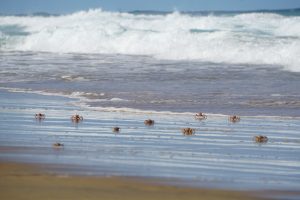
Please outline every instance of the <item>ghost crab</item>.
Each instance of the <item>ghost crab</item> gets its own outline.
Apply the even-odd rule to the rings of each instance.
[[[185,128],[181,129],[182,133],[186,136],[194,135],[195,133],[195,129],[189,128]]]
[[[254,138],[253,138],[256,143],[267,143],[268,139],[268,137],[267,136],[257,135],[259,136],[254,136]]]
[[[150,119],[148,119],[144,121],[144,124],[148,126],[150,126],[154,125],[154,120]]]
[[[231,122],[235,123],[240,121],[240,117],[236,115],[232,115],[231,117],[230,115],[228,120]]]
[[[77,114],[73,115],[71,118],[72,122],[76,123],[80,123],[78,122],[83,121],[83,117]]]
[[[207,119],[207,117],[204,113],[200,112],[196,114],[195,115],[195,119],[202,120]]]
[[[113,127],[112,131],[113,129],[113,132],[117,133],[121,130],[120,129],[119,127]]]
[[[57,143],[59,142],[55,143],[52,145],[54,148],[60,148],[64,146],[64,144],[62,143]]]
[[[41,113],[37,113],[36,115],[35,113],[35,119],[40,120],[44,120],[45,118],[45,114]]]

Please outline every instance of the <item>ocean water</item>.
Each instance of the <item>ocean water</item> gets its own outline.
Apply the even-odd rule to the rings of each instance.
[[[83,170],[90,169],[89,173],[103,173],[107,175],[143,176],[177,178],[203,186],[213,186],[246,189],[283,189],[298,190],[300,182],[299,140],[300,94],[300,10],[245,12],[196,12],[192,13],[134,12],[127,13],[111,12],[96,9],[63,15],[36,14],[32,15],[0,16],[0,126],[0,146],[21,146],[24,151],[10,154],[2,153],[0,158],[28,160],[34,153],[36,162],[84,165]],[[70,123],[69,116],[75,112],[81,113],[88,119],[77,126]],[[259,145],[252,142],[252,137],[259,134],[267,135],[270,139],[267,144]],[[185,138],[179,130],[187,126],[196,128],[197,135]],[[44,112],[51,117],[40,124],[32,119],[35,112]],[[242,115],[242,122],[235,124],[228,123],[227,116],[232,114]],[[195,112],[205,112],[210,117],[205,121],[196,121],[193,116]],[[53,151],[51,144],[56,141],[66,143],[63,151]],[[143,120],[154,117],[157,122],[154,127],[144,127]],[[121,135],[111,134],[111,126],[122,126]],[[30,147],[38,148],[39,151],[25,150]]]
[[[229,114],[252,115],[300,116],[300,59],[300,19],[298,10],[271,12],[229,13],[172,13],[138,12],[128,13],[108,12],[97,9],[59,16],[43,15],[0,16],[0,53],[1,68],[0,79],[2,87],[18,88],[73,95],[81,97],[81,105],[100,108],[105,107],[163,111],[186,112],[202,112]]]
[[[300,137],[299,133],[300,127],[299,118],[275,117],[243,117],[239,123],[229,123],[227,116],[209,114],[206,120],[195,120],[193,113],[155,113],[115,112],[81,109],[71,104],[69,98],[28,93],[0,90],[0,160],[6,160],[30,163],[42,163],[47,170],[65,175],[74,174],[93,176],[116,176],[157,178],[161,181],[168,184],[207,188],[216,188],[236,190],[259,191],[276,191],[297,191],[290,198],[287,192],[282,199],[299,199],[300,175]],[[265,135],[269,138],[267,143],[260,144],[253,142],[253,137],[258,134]],[[77,124],[71,123],[70,116],[77,113],[85,117],[83,121]],[[184,136],[180,129],[190,127],[196,129],[195,136]],[[46,114],[45,120],[35,120],[34,113],[42,112]],[[154,126],[144,126],[144,120],[150,118],[155,120]],[[52,144],[57,142],[64,143],[64,148],[53,148]],[[112,132],[112,128],[116,126],[121,128],[119,133]],[[265,195],[276,197],[278,193],[266,192]]]

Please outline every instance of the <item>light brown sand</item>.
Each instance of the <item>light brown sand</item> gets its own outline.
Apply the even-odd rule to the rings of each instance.
[[[133,200],[137,199],[154,200],[172,200],[181,199],[214,200],[233,200],[244,199],[242,200],[259,199],[250,196],[246,193],[229,191],[203,189],[187,188],[155,184],[153,182],[147,181],[137,180],[119,177],[98,177],[76,176],[67,177],[47,173],[43,171],[41,166],[22,164],[0,162],[0,200],[16,200],[20,199],[29,200],[45,200],[50,199],[55,200],[59,199],[70,200],[84,199],[111,200]]]

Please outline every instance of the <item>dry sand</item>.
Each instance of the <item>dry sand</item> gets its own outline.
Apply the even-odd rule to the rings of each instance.
[[[230,200],[241,199],[245,200],[252,199],[260,199],[252,197],[247,193],[230,191],[203,189],[189,188],[170,186],[160,184],[156,184],[152,181],[128,178],[120,177],[100,177],[78,176],[64,176],[56,174],[51,174],[44,171],[42,166],[38,165],[20,164],[14,163],[0,162],[0,200],[25,199],[31,200],[64,199],[70,199],[74,200],[79,199],[88,199],[123,200],[146,199],[165,200],[170,199],[174,200],[179,199],[186,199],[225,200]]]

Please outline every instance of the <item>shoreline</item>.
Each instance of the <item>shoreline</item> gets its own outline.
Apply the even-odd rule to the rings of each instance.
[[[193,112],[189,111],[184,111],[180,112],[168,110],[153,110],[143,109],[131,107],[115,107],[103,106],[105,107],[97,106],[95,107],[88,104],[94,100],[89,98],[85,96],[83,92],[74,92],[68,93],[38,90],[27,89],[23,88],[5,87],[0,87],[0,92],[4,91],[7,93],[18,93],[32,95],[42,96],[45,98],[52,96],[53,97],[66,99],[64,100],[68,102],[67,105],[78,109],[76,110],[96,112],[120,113],[124,113],[142,115],[167,115],[174,116],[179,115],[184,116],[191,115],[193,118],[198,111]],[[250,118],[273,119],[296,119],[294,120],[300,119],[300,116],[292,115],[291,116],[287,115],[240,115],[238,116]],[[211,118],[227,118],[234,113],[229,114],[223,113],[205,112],[205,116],[206,115]],[[5,106],[2,107],[5,108]]]
[[[23,166],[31,166],[24,171],[29,170],[28,180],[35,179],[33,169],[43,169],[37,177],[44,176],[56,182],[57,176],[69,176],[78,182],[82,176],[88,179],[106,178],[131,180],[154,183],[157,188],[162,186],[188,189],[193,188],[205,193],[210,190],[213,196],[216,191],[238,192],[248,196],[248,193],[270,198],[276,198],[277,194],[285,199],[297,199],[300,195],[297,191],[298,183],[296,177],[299,164],[296,158],[299,141],[297,132],[299,124],[296,120],[275,118],[262,120],[255,118],[243,117],[240,123],[232,124],[224,117],[213,117],[203,121],[195,120],[193,116],[187,115],[178,116],[174,115],[154,114],[144,115],[133,113],[110,113],[88,110],[78,110],[85,118],[83,122],[75,125],[70,120],[70,116],[78,111],[75,106],[69,106],[70,99],[53,96],[44,96],[40,94],[15,93],[7,91],[2,93],[3,97],[9,97],[9,99],[2,98],[2,112],[0,136],[0,165],[2,166],[1,159],[6,164],[17,162],[23,163],[18,169],[18,173],[23,171]],[[263,132],[271,138],[267,144],[258,145],[252,141],[252,134]],[[187,126],[196,128],[197,132],[193,137],[184,137],[179,129]],[[47,115],[45,120],[37,122],[34,117],[34,113],[42,111]],[[144,126],[144,119],[151,117],[155,119],[157,123],[152,127]],[[66,145],[61,149],[55,149],[51,146],[56,142],[61,142]],[[117,134],[112,133],[112,126],[121,126],[121,132]],[[56,170],[50,169],[48,175],[46,168],[52,165],[57,166]],[[294,198],[286,198],[295,193],[288,191],[296,191]],[[91,180],[85,180],[87,184]],[[276,196],[272,195],[275,190]]]
[[[59,199],[97,199],[101,198],[106,199],[158,199],[156,200],[165,199],[212,199],[229,200],[242,199],[246,200],[263,199],[263,198],[256,197],[248,192],[211,189],[206,189],[187,187],[172,186],[145,178],[115,177],[87,176],[61,175],[54,173],[48,173],[43,170],[43,165],[35,164],[23,164],[15,162],[6,162],[0,161],[0,195],[1,199]]]

